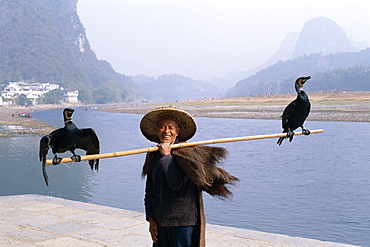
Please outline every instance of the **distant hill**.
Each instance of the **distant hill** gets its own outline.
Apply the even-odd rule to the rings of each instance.
[[[254,94],[277,93],[284,93],[294,91],[293,83],[297,77],[302,76],[311,75],[312,79],[307,84],[307,88],[317,80],[316,87],[309,89],[314,91],[338,89],[363,90],[370,91],[370,48],[357,52],[353,52],[333,54],[325,56],[319,54],[315,54],[301,57],[283,62],[279,62],[264,69],[252,76],[238,82],[235,87],[229,89],[226,95],[227,97],[244,96]],[[339,83],[345,81],[347,86]]]
[[[296,43],[292,58],[297,58],[304,55],[316,54],[319,53],[323,55],[327,55],[336,53],[347,52],[358,52],[359,50],[352,43],[347,36],[342,28],[337,24],[333,21],[327,18],[323,17],[317,17],[306,22],[302,30],[299,35],[298,39]]]
[[[0,0],[0,27],[1,31],[0,42],[0,76],[2,84],[12,81],[41,82],[48,82],[60,84],[64,88],[79,90],[79,99],[86,103],[100,103],[128,101],[136,97],[133,89],[135,85],[129,77],[116,73],[108,62],[98,60],[95,54],[91,49],[84,30],[76,11],[77,0]]]
[[[291,92],[293,88],[292,83],[297,77],[306,75],[325,74],[326,82],[316,86],[314,90],[329,90],[332,88],[341,88],[341,85],[335,85],[335,78],[339,79],[337,74],[334,69],[341,70],[341,77],[351,77],[344,74],[345,70],[349,73],[355,73],[354,70],[359,70],[355,80],[351,82],[353,90],[370,90],[363,87],[356,87],[356,82],[365,79],[367,71],[366,67],[370,65],[369,49],[360,51],[354,46],[352,41],[346,36],[342,28],[334,22],[324,17],[319,17],[307,21],[299,35],[291,32],[283,42],[278,53],[261,66],[258,72],[237,82],[235,86],[231,88],[226,92],[225,96],[229,97],[234,96],[241,96],[254,94]],[[308,84],[312,85],[315,77]],[[333,82],[328,84],[328,80]]]
[[[303,28],[300,33],[292,32],[287,34],[286,38],[282,42],[278,52],[265,62],[259,66],[255,68],[237,72],[230,73],[224,77],[220,77],[210,80],[210,83],[223,87],[228,86],[227,88],[234,87],[237,82],[241,81],[274,64],[297,58],[301,56],[320,53],[323,56],[331,54],[346,52],[357,52],[369,46],[366,42],[355,42],[349,37],[347,37],[342,28],[333,21],[324,17],[318,17],[310,20],[305,23]]]
[[[226,96],[237,96],[273,92],[291,92],[295,77],[309,74],[314,78],[308,83],[315,86],[315,77],[326,81],[317,82],[317,89],[334,87],[335,80],[344,81],[348,78],[356,78],[356,82],[361,79],[366,81],[370,59],[368,50],[353,52],[358,50],[339,26],[327,18],[321,17],[308,21],[300,33],[290,33],[282,43],[278,52],[262,65],[258,67],[239,72],[230,72],[226,78],[216,78],[209,82],[194,80],[188,77],[175,74],[161,76],[157,78],[153,78],[142,75],[130,77],[115,72],[108,61],[98,60],[87,39],[84,28],[77,14],[77,0],[0,0],[0,87],[11,81],[44,82],[56,83],[70,90],[79,90],[79,99],[84,103],[103,103],[137,101],[146,100],[152,102],[180,101],[224,96],[227,89]],[[364,47],[368,45],[355,43]],[[334,88],[344,87],[345,83],[343,85]]]
[[[170,74],[157,77],[159,78],[147,77],[145,75],[131,76],[132,80],[139,86],[138,90],[141,97],[151,102],[160,102],[183,101],[210,98],[217,97],[221,97],[224,92],[224,90],[209,84],[205,82],[176,74]]]

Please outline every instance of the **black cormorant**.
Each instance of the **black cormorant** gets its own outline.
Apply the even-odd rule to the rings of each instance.
[[[49,186],[48,179],[45,166],[46,166],[46,156],[50,147],[54,156],[52,163],[55,165],[59,164],[63,158],[58,157],[56,153],[63,153],[67,151],[71,151],[73,155],[71,158],[74,162],[78,162],[82,159],[80,156],[75,154],[75,149],[81,149],[85,150],[87,155],[92,154],[99,154],[100,150],[99,144],[99,140],[94,130],[90,128],[83,129],[79,129],[72,121],[72,115],[75,109],[68,108],[64,108],[63,113],[65,126],[56,130],[52,131],[49,135],[43,136],[40,141],[39,157],[42,164],[42,170],[45,181],[48,187]],[[98,158],[97,160],[89,160],[89,164],[92,170],[98,170],[99,162]]]
[[[276,143],[280,146],[285,138],[289,138],[289,141],[292,141],[294,133],[293,131],[299,127],[303,128],[302,129],[302,133],[306,135],[310,135],[310,131],[304,128],[303,124],[310,112],[311,105],[307,94],[303,91],[303,87],[306,81],[312,77],[309,76],[305,77],[299,77],[295,82],[295,87],[297,94],[297,98],[288,105],[284,110],[282,116],[282,123],[283,133],[287,133],[287,137],[280,137]]]

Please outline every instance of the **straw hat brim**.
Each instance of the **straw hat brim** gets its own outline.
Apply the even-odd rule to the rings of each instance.
[[[192,116],[187,112],[183,110],[170,106],[164,107],[157,108],[145,114],[141,120],[140,124],[140,128],[143,135],[149,140],[153,142],[160,143],[160,141],[157,133],[158,129],[158,125],[159,121],[163,119],[168,118],[175,120],[179,124],[180,130],[178,136],[178,141],[181,142],[186,141],[190,139],[195,135],[197,128],[196,122]]]

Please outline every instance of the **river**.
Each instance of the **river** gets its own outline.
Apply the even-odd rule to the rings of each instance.
[[[223,201],[205,194],[205,211],[208,223],[307,238],[366,246],[370,246],[370,181],[369,122],[321,122],[309,121],[304,125],[309,129],[324,129],[324,133],[307,136],[295,136],[293,142],[284,141],[281,147],[276,144],[276,138],[269,139],[217,144],[229,150],[229,158],[220,166],[240,179],[239,185],[231,188],[235,199]],[[146,154],[140,154],[114,158],[102,159],[99,172],[91,171],[89,165],[85,162],[47,167],[51,187],[46,186],[43,180],[40,163],[38,159],[39,136],[20,136],[20,137],[0,138],[0,195],[33,194],[49,195],[69,199],[137,211],[144,212],[143,201],[145,180],[141,179],[141,169]],[[110,113],[76,108],[73,121],[81,128],[91,127],[96,131],[100,139],[102,153],[106,153],[155,146],[141,135],[139,128],[141,115],[133,114]],[[198,125],[198,132],[190,141],[279,133],[281,129],[280,121],[272,120],[261,120],[214,118],[196,118]],[[33,112],[34,118],[58,127],[63,126],[62,109]],[[71,157],[69,153],[62,157]]]

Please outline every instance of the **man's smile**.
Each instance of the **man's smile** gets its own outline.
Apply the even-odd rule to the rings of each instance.
[[[175,142],[179,132],[178,123],[175,121],[171,119],[164,119],[160,121],[158,125],[158,136],[160,140],[160,142],[164,142],[169,143],[171,144]]]

